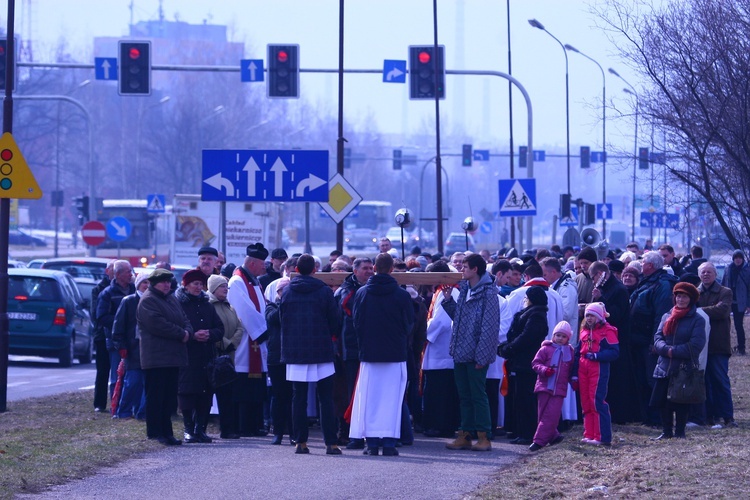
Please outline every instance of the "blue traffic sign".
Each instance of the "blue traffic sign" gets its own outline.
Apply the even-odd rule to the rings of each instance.
[[[533,160],[536,162],[545,162],[546,155],[546,151],[544,150],[534,150],[533,153]]]
[[[578,207],[574,205],[571,205],[570,210],[570,217],[560,218],[559,226],[564,227],[573,227],[577,226],[579,221],[578,218]]]
[[[203,150],[202,161],[202,201],[278,201],[327,202],[329,198],[328,173],[329,151],[295,150]]]
[[[240,74],[242,82],[260,82],[264,81],[264,63],[262,59],[243,59],[240,63]]]
[[[148,194],[147,197],[147,213],[166,213],[165,195],[161,194]]]
[[[118,80],[118,65],[117,58],[101,58],[97,57],[95,60],[95,80]]]
[[[130,236],[132,229],[130,221],[124,217],[120,216],[117,216],[112,218],[107,222],[106,227],[107,234],[110,239],[117,242],[127,240]]]
[[[406,83],[406,60],[384,60],[383,71],[383,82],[390,83]]]
[[[536,203],[536,190],[535,179],[507,179],[505,180],[499,180],[499,192],[500,208],[499,212],[500,216],[533,216],[537,214]]]
[[[490,151],[488,150],[474,150],[473,153],[473,160],[476,161],[489,161],[490,159]]]
[[[601,151],[597,152],[598,151],[594,151],[590,152],[590,162],[593,163],[602,163],[606,161],[606,153]]]
[[[480,226],[480,231],[485,234],[489,234],[492,230],[492,223],[488,221],[484,221]]]
[[[665,228],[675,230],[679,230],[680,217],[678,213],[672,213],[650,212],[644,211],[640,213],[640,227],[645,228]]]
[[[675,214],[668,213],[664,215],[666,215],[665,226],[666,228],[675,230],[679,230],[679,214],[675,213]]]
[[[607,204],[600,203],[596,203],[596,219],[612,219],[613,205],[612,203],[605,203]]]

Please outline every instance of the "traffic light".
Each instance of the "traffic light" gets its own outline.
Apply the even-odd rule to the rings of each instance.
[[[464,144],[462,148],[462,166],[466,167],[470,167],[472,164],[472,155],[473,157],[472,149],[472,145],[468,144]]]
[[[267,90],[269,98],[299,98],[299,45],[280,45],[270,44],[267,46],[268,54],[268,85]]]
[[[638,157],[639,165],[639,169],[649,169],[649,148],[641,147],[639,150]]]
[[[583,203],[583,225],[591,225],[596,223],[596,204]]]
[[[526,146],[519,146],[519,167],[522,168],[526,168],[527,166],[528,152],[528,147]]]
[[[439,99],[444,99],[445,95],[445,85],[444,46],[438,46],[438,53],[436,58],[434,52],[435,47],[431,45],[429,46],[409,46],[409,68],[410,90],[410,99],[435,99],[436,95]],[[436,70],[437,72],[437,92],[435,86]]]
[[[89,211],[89,196],[79,196],[73,198],[73,204],[76,209],[79,213],[79,216],[88,219]]]
[[[398,149],[394,149],[393,152],[393,170],[401,170],[402,168],[402,150]]]
[[[119,95],[151,95],[151,43],[147,41],[134,42],[128,41],[119,41]]]
[[[580,146],[580,168],[590,168],[590,146]]]
[[[569,219],[571,216],[571,194],[560,194],[560,219]]]

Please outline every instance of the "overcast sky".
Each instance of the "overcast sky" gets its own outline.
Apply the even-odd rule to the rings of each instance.
[[[529,18],[536,18],[564,44],[569,43],[599,62],[605,68],[614,67],[638,88],[636,77],[614,54],[614,48],[600,30],[594,27],[595,19],[590,13],[589,0],[510,0],[513,74],[529,92],[533,106],[535,147],[565,151],[565,60],[562,48],[549,35],[528,25]],[[163,0],[165,19],[228,25],[231,41],[246,42],[246,58],[265,58],[266,43],[299,43],[302,68],[338,68],[338,0],[224,0],[212,2],[193,0]],[[60,38],[65,38],[82,60],[93,61],[93,36],[126,36],[132,13],[134,22],[158,19],[159,0],[17,0],[16,33],[23,38],[30,19],[36,60],[44,60]],[[380,69],[384,59],[407,59],[407,45],[433,43],[432,0],[347,0],[345,14],[345,67],[350,68]],[[507,14],[505,0],[438,0],[439,42],[446,46],[447,69],[508,71]],[[508,82],[497,77],[450,76],[446,84],[447,99],[440,105],[445,127],[464,131],[477,147],[507,149],[508,134]],[[353,75],[346,78],[346,117],[358,124],[371,116],[385,133],[404,133],[418,128],[435,113],[432,102],[409,101],[407,85],[382,83],[381,75]],[[601,73],[593,63],[577,54],[569,53],[571,143],[577,153],[577,145],[588,144],[595,150],[601,150]],[[300,86],[303,97],[336,113],[336,76],[303,74]],[[615,111],[608,113],[607,142],[632,149],[632,121],[615,120]],[[520,93],[514,92],[515,144],[526,144],[526,107]],[[607,73],[607,94],[624,113],[631,110],[621,82]],[[154,54],[155,63],[168,63]],[[31,18],[25,8],[32,4]],[[113,57],[117,54],[95,54]]]

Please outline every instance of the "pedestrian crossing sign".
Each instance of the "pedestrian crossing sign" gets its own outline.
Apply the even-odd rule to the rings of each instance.
[[[534,216],[537,214],[536,203],[536,190],[535,179],[507,179],[499,181],[499,195],[500,205],[499,216]]]
[[[147,196],[147,213],[165,213],[166,209],[165,202],[165,196],[162,194],[151,194]]]

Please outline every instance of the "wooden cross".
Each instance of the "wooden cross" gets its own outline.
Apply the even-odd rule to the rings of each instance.
[[[447,284],[452,285],[458,283],[462,278],[462,273],[458,272],[395,272],[390,275],[401,285],[438,285]],[[346,272],[319,272],[312,275],[330,286],[340,286],[349,275],[353,274]],[[292,273],[289,277],[294,277],[299,275],[299,273]]]

